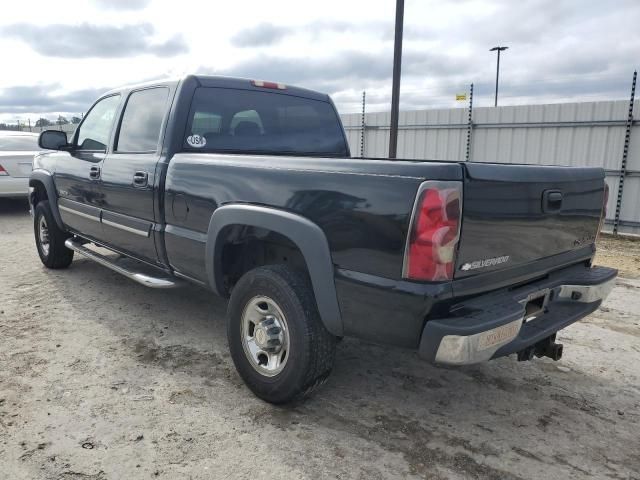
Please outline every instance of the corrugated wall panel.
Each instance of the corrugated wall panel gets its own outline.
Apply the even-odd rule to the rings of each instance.
[[[631,136],[630,142],[630,146],[628,154],[629,158],[628,157],[627,169],[632,170],[640,171],[640,125],[634,125]],[[640,103],[637,103],[635,107],[635,115],[638,120],[640,120]],[[623,154],[621,150],[620,155]]]
[[[633,222],[640,224],[640,202],[637,201],[640,199],[640,177],[636,176],[626,178],[624,187],[624,191],[621,212],[621,219]]]

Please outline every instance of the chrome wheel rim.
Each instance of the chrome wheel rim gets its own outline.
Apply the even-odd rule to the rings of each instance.
[[[247,303],[242,314],[240,327],[243,348],[245,355],[254,369],[262,375],[270,377],[274,376],[281,372],[288,361],[290,344],[286,319],[282,311],[275,301],[265,296],[255,296]]]
[[[41,250],[44,256],[49,256],[50,245],[49,232],[47,223],[45,217],[41,216],[38,223],[38,238]]]

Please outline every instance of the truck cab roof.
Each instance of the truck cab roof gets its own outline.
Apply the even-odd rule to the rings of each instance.
[[[160,85],[173,86],[183,82],[195,81],[197,86],[211,88],[230,88],[252,90],[262,90],[265,88],[271,88],[274,93],[279,93],[297,96],[322,101],[330,101],[330,95],[307,89],[286,84],[264,81],[261,79],[251,79],[239,77],[218,76],[210,75],[189,74],[181,77],[158,80],[128,85],[116,88],[106,92],[103,96]],[[281,87],[271,87],[259,86],[260,83],[271,85],[277,85]]]

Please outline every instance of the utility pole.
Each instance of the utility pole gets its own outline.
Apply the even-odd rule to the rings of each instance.
[[[509,48],[510,47],[504,46],[497,46],[492,48],[491,47],[490,51],[497,51],[497,65],[496,76],[495,93],[495,97],[494,106],[497,107],[498,101],[499,74],[500,64],[500,55],[501,51],[503,51]]]
[[[404,0],[396,0],[395,34],[394,47],[393,72],[390,131],[389,144],[389,158],[396,158],[397,148],[398,125],[399,111],[399,102],[402,52],[403,28],[404,6]]]

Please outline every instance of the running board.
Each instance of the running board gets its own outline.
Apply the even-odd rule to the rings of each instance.
[[[111,259],[85,247],[80,243],[70,238],[65,241],[65,246],[81,255],[102,265],[138,283],[150,288],[163,289],[180,287],[183,283],[178,279],[170,277],[161,277],[148,275],[144,273],[133,271],[118,265]]]

